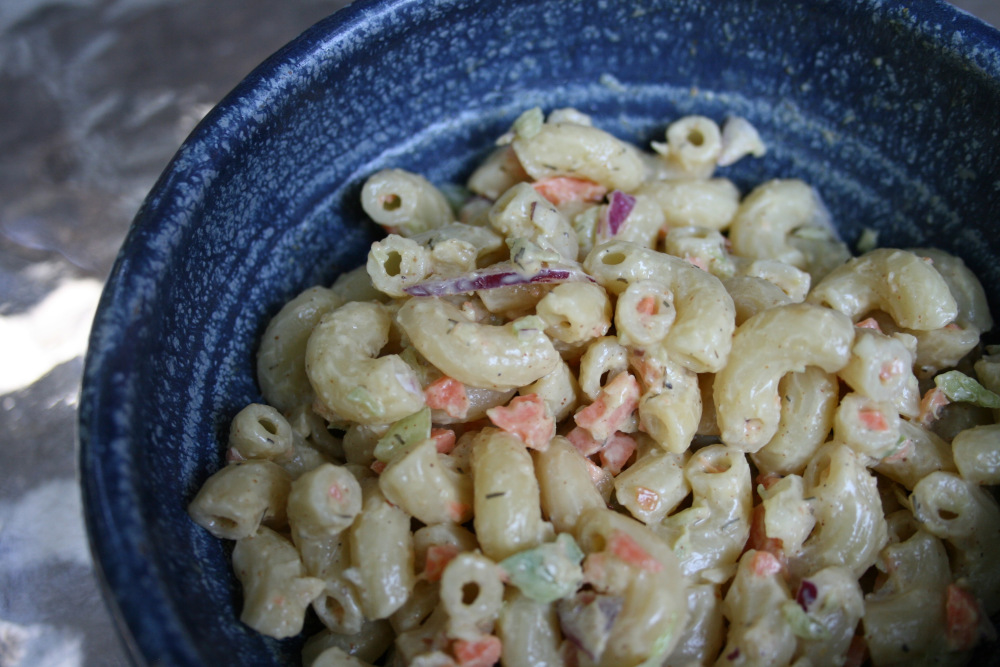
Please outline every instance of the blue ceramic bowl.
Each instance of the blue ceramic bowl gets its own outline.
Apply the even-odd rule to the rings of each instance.
[[[81,467],[88,529],[109,602],[137,661],[159,666],[298,665],[298,642],[265,639],[238,623],[240,594],[228,562],[228,547],[188,520],[185,507],[203,481],[223,463],[223,443],[229,420],[246,403],[261,399],[253,375],[255,347],[267,320],[295,293],[361,263],[378,231],[365,221],[358,200],[363,178],[381,167],[400,166],[441,181],[461,179],[522,109],[575,106],[594,116],[598,125],[634,142],[660,138],[668,121],[682,114],[743,115],[757,126],[771,149],[765,159],[744,161],[724,172],[744,188],[773,176],[800,177],[820,188],[846,240],[853,242],[866,225],[880,229],[882,245],[937,245],[960,254],[982,278],[1000,314],[1000,233],[1000,33],[937,0],[602,0],[360,0],[311,29],[258,68],[214,110],[186,141],[138,213],[104,293],[89,346],[81,410]]]

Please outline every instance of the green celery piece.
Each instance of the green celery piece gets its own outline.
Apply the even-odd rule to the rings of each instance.
[[[500,566],[507,572],[511,582],[528,597],[541,603],[549,603],[572,594],[576,591],[582,582],[583,576],[580,564],[585,556],[570,534],[560,533],[555,542],[545,544],[512,555],[500,562]]]
[[[832,235],[828,229],[814,225],[807,225],[795,229],[792,233],[793,237],[809,240],[824,241],[831,240]]]
[[[516,136],[522,139],[529,139],[538,134],[544,122],[544,116],[540,107],[534,107],[523,112],[514,122],[512,128]]]
[[[1000,396],[988,390],[974,379],[955,369],[941,374],[934,378],[935,385],[953,402],[969,402],[981,407],[995,409],[1000,408]]]
[[[670,647],[673,639],[678,630],[677,615],[675,614],[674,622],[671,627],[656,639],[653,644],[653,647],[648,658],[637,667],[660,667],[667,656],[667,651]]]
[[[862,229],[862,230],[856,245],[857,252],[860,254],[864,254],[878,248],[878,239],[879,235],[878,231],[867,227]]]
[[[387,463],[419,443],[430,437],[431,427],[431,410],[426,406],[420,410],[394,423],[382,438],[377,443],[374,450],[374,455],[377,460]]]
[[[347,400],[360,405],[372,415],[376,417],[384,413],[384,409],[378,399],[370,394],[365,388],[358,386],[351,390],[346,396]]]
[[[829,639],[831,635],[829,629],[819,621],[811,616],[793,599],[784,603],[781,608],[782,614],[797,637],[808,640],[822,640]]]

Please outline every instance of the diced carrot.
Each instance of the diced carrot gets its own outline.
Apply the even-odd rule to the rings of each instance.
[[[978,600],[971,592],[955,584],[949,584],[946,591],[946,635],[949,647],[956,651],[963,651],[971,649],[978,641],[982,613]]]
[[[708,271],[708,264],[703,258],[696,256],[689,255],[685,255],[684,259],[691,264],[696,267],[704,271]]]
[[[787,566],[787,558],[783,549],[783,541],[778,538],[771,538],[766,535],[765,514],[765,506],[761,504],[754,507],[751,517],[750,533],[743,553],[751,550],[768,553],[778,561],[780,570]]]
[[[756,480],[757,485],[761,486],[766,490],[771,488],[775,484],[782,479],[782,476],[776,473],[760,474]]]
[[[637,448],[635,440],[627,434],[620,432],[615,432],[604,444],[599,453],[600,460],[603,468],[615,476],[620,472]]]
[[[663,565],[643,548],[629,535],[622,530],[614,531],[608,544],[608,548],[612,553],[623,561],[638,568],[652,572],[657,572],[662,570]]]
[[[701,460],[702,468],[706,473],[713,474],[719,474],[728,471],[730,468],[728,464],[724,462],[719,464],[706,457]]]
[[[452,649],[458,663],[459,667],[491,667],[500,661],[502,646],[500,639],[493,635],[486,635],[478,639],[469,641],[460,639],[453,643]]]
[[[900,359],[894,359],[890,362],[887,362],[882,365],[880,369],[879,377],[882,382],[885,382],[896,376],[902,375],[905,371],[905,363]]]
[[[374,460],[370,466],[370,469],[378,475],[380,475],[384,471],[387,466],[386,462],[378,460]]]
[[[750,569],[755,575],[762,576],[771,576],[781,572],[783,567],[781,561],[773,554],[767,551],[756,551],[751,558]]]
[[[933,387],[926,392],[921,400],[919,408],[919,415],[916,421],[923,426],[928,427],[932,424],[939,418],[941,409],[950,403],[949,399],[941,389],[937,387]]]
[[[426,579],[431,582],[435,582],[440,580],[443,572],[448,563],[458,555],[459,551],[457,546],[450,544],[443,544],[429,546],[426,553],[424,570],[423,574]]]
[[[469,407],[469,400],[463,383],[447,376],[443,376],[427,386],[424,391],[426,404],[432,409],[438,409],[442,410],[451,417],[458,419],[462,419],[466,417]]]
[[[597,453],[601,448],[603,443],[595,440],[588,430],[578,426],[567,432],[566,437],[583,456],[591,456]]]
[[[955,323],[953,322],[946,325],[943,328],[947,330],[957,331],[961,331],[961,327]]]
[[[863,408],[858,411],[858,417],[864,425],[869,431],[883,432],[889,430],[889,425],[884,415],[880,410],[872,408]]]
[[[855,324],[856,327],[863,328],[871,329],[881,333],[882,331],[880,326],[877,321],[873,318],[870,317]]]
[[[472,508],[467,504],[454,501],[449,501],[446,508],[449,516],[455,523],[463,523],[472,518]]]
[[[437,451],[441,454],[448,454],[454,449],[456,442],[456,435],[453,430],[444,428],[432,428],[430,435],[435,441]]]
[[[646,388],[658,387],[662,385],[665,373],[663,365],[644,359],[640,350],[635,355],[631,361],[631,365],[638,375],[639,379]]]
[[[528,447],[542,451],[546,449],[555,434],[555,421],[543,399],[537,393],[514,397],[507,406],[498,406],[487,410],[486,414],[494,425],[503,430],[518,436]]]
[[[660,503],[660,494],[654,490],[639,486],[635,491],[636,502],[642,510],[649,512],[655,511]]]
[[[599,490],[606,485],[611,483],[611,476],[608,472],[588,458],[584,458],[588,471],[590,477],[595,486]]]
[[[595,401],[574,415],[574,419],[577,425],[588,430],[596,441],[604,441],[623,426],[638,405],[640,392],[638,383],[632,375],[625,371],[615,376],[606,386],[602,388]]]
[[[906,439],[893,454],[882,459],[883,462],[890,463],[904,461],[913,453],[914,447],[913,441],[910,439]]]
[[[765,517],[765,509],[762,504],[758,504],[753,508],[751,516],[751,524],[747,542],[744,548],[744,552],[752,550],[761,550],[760,547],[764,544],[767,539],[764,519]]]
[[[640,300],[636,307],[637,312],[644,315],[652,315],[656,313],[657,309],[657,298],[653,295],[647,295]]]
[[[604,198],[608,190],[603,186],[590,180],[564,176],[554,176],[535,181],[532,185],[536,191],[553,204],[557,206],[570,202],[597,202]]]

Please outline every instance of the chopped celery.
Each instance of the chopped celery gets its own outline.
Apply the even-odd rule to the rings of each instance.
[[[793,599],[784,603],[781,608],[782,614],[796,636],[808,640],[820,640],[829,639],[831,635],[829,629],[818,620],[811,616]]]
[[[1000,408],[1000,396],[988,390],[974,379],[955,369],[941,374],[934,378],[935,385],[953,402],[968,402],[982,407],[994,409]]]
[[[814,225],[806,225],[796,229],[791,233],[794,237],[808,240],[827,241],[832,239],[832,234],[827,228]]]
[[[501,561],[500,565],[507,573],[512,584],[521,590],[527,597],[542,603],[549,603],[572,594],[582,584],[583,576],[581,565],[584,555],[570,534],[560,533],[554,542],[548,543],[517,553]]]
[[[375,446],[374,455],[377,460],[387,463],[420,442],[430,437],[431,427],[431,409],[425,406],[421,410],[395,422]]]
[[[874,250],[878,245],[878,231],[867,227],[861,230],[856,246],[858,253],[863,254]]]
[[[346,399],[361,406],[373,416],[378,416],[384,414],[384,409],[380,402],[377,398],[371,395],[365,388],[358,386],[353,389],[346,395]]]
[[[516,136],[522,139],[529,139],[538,134],[541,129],[544,122],[544,116],[540,107],[534,107],[523,112],[514,122],[512,128]]]

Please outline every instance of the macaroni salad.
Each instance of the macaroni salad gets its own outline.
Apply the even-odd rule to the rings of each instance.
[[[744,195],[715,170],[766,152],[756,128],[742,118],[681,117],[646,152],[600,129],[578,110],[524,112],[462,188],[440,189],[417,174],[390,168],[369,176],[361,194],[364,211],[389,234],[371,246],[366,265],[295,297],[271,320],[259,348],[257,373],[264,403],[248,405],[232,420],[226,465],[207,480],[188,508],[192,519],[219,538],[236,541],[231,561],[244,593],[241,621],[277,639],[322,627],[304,644],[303,663],[313,667],[379,664],[462,667],[762,665],[962,664],[977,643],[996,638],[990,618],[1000,610],[1000,509],[988,486],[1000,483],[1000,352],[980,343],[993,324],[981,284],[959,258],[938,250],[880,248],[869,231],[856,257],[839,238],[818,193],[799,179],[772,179]]]

